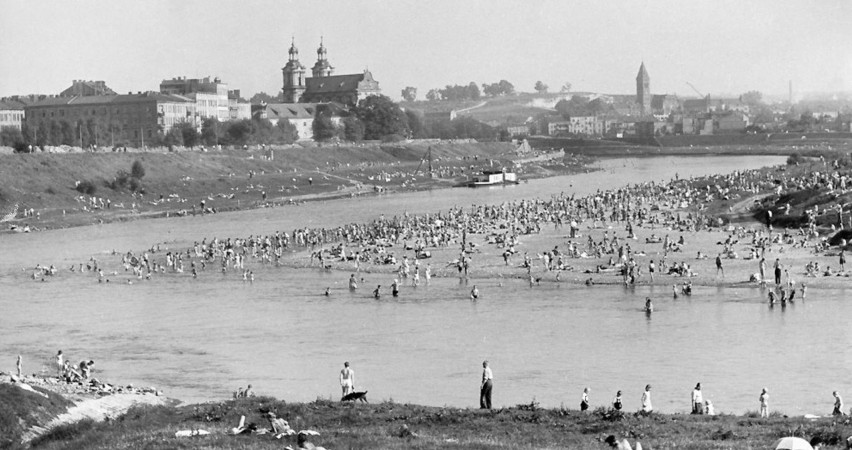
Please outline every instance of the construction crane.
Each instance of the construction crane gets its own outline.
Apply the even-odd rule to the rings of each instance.
[[[424,154],[420,161],[420,163],[412,174],[412,176],[416,176],[420,171],[421,167],[422,167],[424,162],[428,161],[428,172],[431,177],[433,172],[432,163],[432,148],[430,145],[427,150]]]
[[[699,97],[703,98],[706,96],[700,92],[694,85],[689,82],[686,82],[686,84],[690,86],[699,96]]]

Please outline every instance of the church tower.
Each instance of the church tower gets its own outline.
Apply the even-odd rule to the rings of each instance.
[[[283,103],[298,103],[305,91],[305,67],[299,61],[299,54],[298,50],[295,46],[293,37],[289,51],[289,59],[286,65],[282,68],[283,76]]]
[[[327,59],[326,53],[326,49],[323,44],[322,37],[321,39],[320,45],[317,50],[317,61],[312,69],[312,73],[313,77],[323,77],[332,76],[334,68],[330,64]]]
[[[639,106],[641,115],[647,115],[652,114],[651,103],[650,78],[645,67],[644,62],[642,62],[636,78],[636,94],[637,98],[636,101]]]

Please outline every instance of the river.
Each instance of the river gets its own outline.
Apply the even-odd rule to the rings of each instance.
[[[591,387],[592,406],[608,405],[617,390],[623,390],[627,410],[637,409],[644,384],[653,383],[656,409],[667,412],[686,411],[692,386],[699,380],[718,411],[739,413],[757,409],[757,397],[762,386],[770,386],[773,408],[792,414],[830,412],[831,391],[842,383],[852,366],[848,353],[849,327],[840,319],[852,312],[843,291],[828,291],[790,307],[769,309],[758,290],[743,288],[703,288],[683,301],[659,301],[653,318],[645,318],[634,298],[649,295],[666,296],[661,288],[640,287],[630,291],[620,287],[552,285],[531,290],[525,282],[486,280],[480,285],[485,297],[476,303],[465,300],[468,287],[455,278],[435,278],[430,285],[406,290],[402,300],[373,300],[367,292],[350,293],[345,287],[348,273],[257,267],[255,284],[208,270],[195,280],[185,276],[166,276],[133,284],[98,284],[93,277],[63,271],[43,283],[31,281],[23,267],[52,263],[64,268],[93,256],[107,261],[110,250],[141,250],[159,242],[175,249],[205,237],[247,236],[306,226],[330,226],[395,214],[446,211],[450,206],[489,203],[566,193],[584,194],[629,183],[726,172],[781,163],[782,157],[660,157],[602,160],[598,172],[545,179],[503,188],[442,190],[316,202],[303,205],[192,217],[161,219],[0,236],[4,251],[0,255],[0,370],[11,371],[16,354],[22,354],[27,373],[51,366],[52,357],[59,348],[73,361],[94,359],[97,378],[160,388],[167,395],[191,402],[221,399],[250,382],[257,392],[296,402],[339,397],[337,375],[345,359],[351,361],[358,389],[368,389],[371,402],[386,399],[430,405],[477,406],[481,360],[489,359],[495,375],[494,401],[497,406],[529,403],[576,408],[584,386]],[[367,275],[369,286],[387,276]],[[330,298],[320,295],[325,286],[333,287]]]

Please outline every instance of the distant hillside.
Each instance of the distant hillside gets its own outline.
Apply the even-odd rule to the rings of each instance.
[[[467,111],[459,112],[459,115],[464,115],[495,126],[502,126],[522,123],[528,118],[543,113],[554,112],[553,105],[561,99],[574,94],[551,93],[553,94],[546,94],[520,93],[516,95],[496,97],[482,98],[478,100],[452,101],[426,101],[402,102],[400,106],[419,110],[427,113],[432,112],[440,112],[459,111],[471,108]],[[486,104],[479,107],[475,107],[483,102]]]

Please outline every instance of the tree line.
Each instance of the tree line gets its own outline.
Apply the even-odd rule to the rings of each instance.
[[[451,121],[449,117],[435,118],[426,118],[423,113],[409,108],[404,109],[387,97],[379,95],[364,98],[342,118],[335,119],[327,108],[319,108],[313,124],[314,139],[320,141],[332,140],[336,139],[357,142],[364,140],[396,141],[408,138],[417,139],[461,139],[496,140],[502,136],[497,129],[469,117],[461,117]]]

